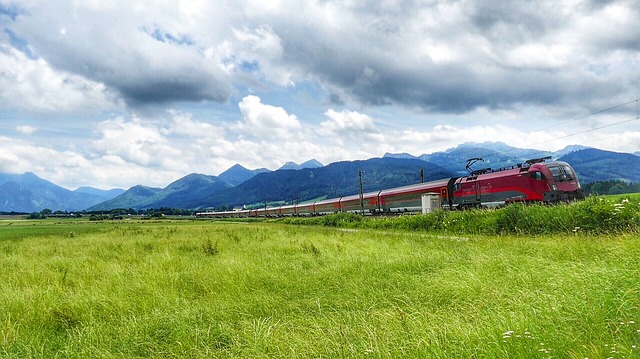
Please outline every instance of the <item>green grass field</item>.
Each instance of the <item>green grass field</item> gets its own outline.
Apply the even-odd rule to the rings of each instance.
[[[297,226],[278,223],[240,223],[203,221],[107,222],[48,221],[0,221],[0,357],[14,358],[249,357],[279,357],[558,358],[619,358],[640,357],[640,240],[636,230],[602,234],[517,235],[433,234],[423,231],[330,228],[318,226]]]

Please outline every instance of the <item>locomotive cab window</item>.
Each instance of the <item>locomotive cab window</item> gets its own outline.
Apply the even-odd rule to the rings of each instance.
[[[573,179],[571,168],[568,166],[554,166],[549,168],[553,176],[556,181],[568,181]]]
[[[535,172],[530,172],[529,175],[532,178],[538,180],[544,180],[546,179],[544,175],[539,171],[533,171]]]

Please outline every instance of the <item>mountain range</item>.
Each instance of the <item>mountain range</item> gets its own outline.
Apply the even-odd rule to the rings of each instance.
[[[419,182],[422,171],[424,181],[468,174],[466,159],[483,158],[473,165],[473,169],[490,167],[495,169],[523,162],[528,159],[550,156],[570,163],[576,171],[582,183],[610,180],[622,180],[628,182],[640,182],[640,157],[634,154],[612,152],[581,146],[569,146],[559,151],[554,152],[515,148],[500,142],[473,143],[469,142],[444,151],[416,156],[405,153],[397,154],[387,153],[383,157],[365,160],[337,162],[324,166],[314,159],[299,165],[290,161],[274,172],[264,168],[250,170],[240,165],[235,165],[217,176],[202,174],[190,174],[173,182],[164,188],[155,188],[138,185],[126,190],[119,189],[104,191],[89,187],[82,187],[72,192],[29,173],[18,175],[0,174],[0,211],[33,212],[47,208],[66,211],[98,211],[119,208],[145,209],[166,207],[171,208],[194,209],[212,208],[221,209],[243,206],[298,202],[358,193],[361,173],[364,191],[373,191]]]
[[[54,210],[69,211],[78,211],[88,207],[111,199],[125,192],[124,189],[101,190],[89,187],[81,187],[73,191],[64,188],[43,179],[30,172],[22,174],[0,174],[0,211],[7,212],[33,212],[40,211],[46,208]]]

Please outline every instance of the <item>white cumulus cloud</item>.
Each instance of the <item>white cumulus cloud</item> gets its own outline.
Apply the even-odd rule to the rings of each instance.
[[[244,120],[236,125],[236,129],[261,138],[269,136],[282,137],[286,137],[294,134],[294,132],[301,128],[301,124],[295,115],[288,114],[286,110],[281,107],[263,104],[259,97],[250,95],[243,98],[239,104],[239,108],[244,118]]]
[[[325,115],[329,119],[320,124],[322,133],[326,136],[334,138],[345,138],[349,141],[381,143],[384,141],[385,137],[376,126],[374,120],[367,115],[354,111],[350,111],[346,110],[338,112],[332,109],[325,111]]]
[[[128,162],[151,168],[189,168],[180,159],[182,154],[180,150],[173,147],[169,140],[163,135],[158,127],[137,118],[126,120],[121,117],[101,122],[96,129],[101,138],[93,142],[93,149],[98,156],[117,156]]]
[[[54,69],[46,60],[29,58],[26,54],[8,46],[0,44],[0,107],[7,109],[15,109],[27,112],[42,113],[64,113],[69,114],[95,111],[95,109],[102,110],[114,107],[113,96],[103,84],[71,73]]]

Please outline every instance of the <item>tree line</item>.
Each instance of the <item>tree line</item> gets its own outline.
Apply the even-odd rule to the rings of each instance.
[[[584,184],[583,187],[587,195],[613,195],[631,193],[636,193],[640,192],[640,182],[635,183],[622,181],[623,180],[611,180],[607,181],[598,181],[590,183]]]
[[[62,218],[71,218],[88,217],[93,220],[112,219],[120,219],[126,216],[142,216],[152,218],[156,218],[166,216],[190,216],[195,214],[195,210],[188,210],[176,208],[161,207],[156,209],[152,208],[142,210],[138,210],[131,208],[121,208],[99,211],[76,211],[72,212],[66,211],[53,211],[50,209],[46,208],[39,212],[34,212],[28,215],[28,219]]]

